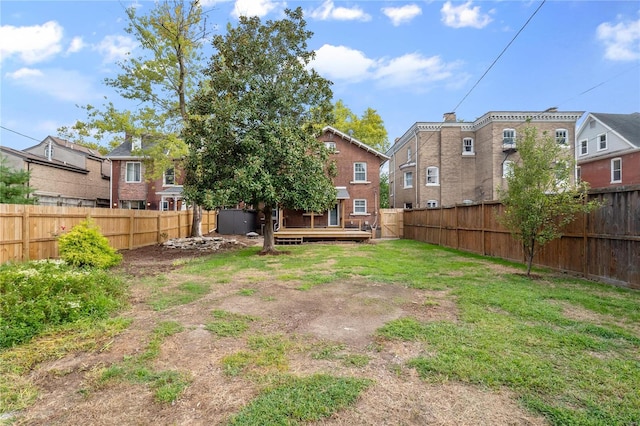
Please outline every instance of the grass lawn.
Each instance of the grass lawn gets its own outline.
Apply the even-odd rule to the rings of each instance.
[[[353,406],[379,380],[374,368],[382,362],[377,355],[390,346],[404,344],[420,349],[394,369],[415,373],[425,385],[438,387],[455,382],[489,392],[509,391],[522,409],[555,425],[640,425],[640,293],[537,269],[537,279],[523,277],[524,266],[440,248],[407,239],[366,244],[310,244],[282,247],[291,253],[279,256],[256,256],[259,247],[218,254],[188,262],[178,275],[162,276],[136,284],[149,288],[144,318],[157,314],[158,320],[150,326],[144,350],[94,374],[100,384],[91,392],[94,396],[113,382],[150,387],[157,404],[170,404],[191,388],[196,389],[199,375],[156,366],[157,359],[172,364],[162,352],[164,343],[196,330],[188,320],[195,312],[206,311],[200,322],[212,345],[224,343],[235,349],[221,355],[216,364],[228,386],[239,384],[254,391],[242,406],[224,417],[229,424],[297,424],[320,420]],[[372,330],[367,350],[336,341],[309,341],[277,323],[276,308],[282,301],[275,287],[305,295],[310,309],[328,295],[325,291],[345,283],[390,291],[391,297],[363,299],[353,306],[353,317],[374,311],[384,316],[403,301],[395,300],[394,289],[407,289],[420,296],[419,304]],[[10,365],[19,362],[15,351],[40,351],[38,338],[28,344],[0,352],[0,364],[23,382],[32,405],[36,391],[27,378],[28,371]],[[302,356],[308,364],[330,365],[336,374],[319,371],[311,375],[293,371],[291,362]],[[452,306],[456,315],[429,319],[426,313],[444,304]],[[17,395],[12,406],[0,406],[0,413],[26,407],[16,403]],[[41,344],[51,345],[50,335]],[[195,306],[199,310],[180,311]]]

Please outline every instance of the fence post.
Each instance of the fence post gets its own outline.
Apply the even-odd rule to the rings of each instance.
[[[129,213],[129,243],[128,241],[129,250],[133,249],[134,233],[134,211],[132,208]]]
[[[162,235],[161,222],[161,218],[162,212],[160,211],[158,211],[157,216],[157,225],[156,223],[157,229],[157,240],[158,244],[162,243]]]
[[[30,257],[29,253],[30,251],[30,228],[29,223],[30,219],[29,208],[25,204],[22,217],[22,261],[29,261]]]

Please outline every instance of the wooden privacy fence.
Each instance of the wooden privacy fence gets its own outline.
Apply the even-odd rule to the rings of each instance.
[[[111,246],[117,250],[137,248],[158,243],[167,239],[185,237],[190,234],[192,217],[192,211],[161,211],[41,206],[0,204],[0,264],[10,261],[24,261],[58,257],[57,237],[85,219],[89,217],[98,225],[102,234],[107,237]],[[216,211],[203,211],[202,224],[202,232],[207,233],[216,229]]]
[[[535,255],[534,264],[562,271],[577,273],[587,278],[594,279],[630,288],[640,289],[640,186],[634,185],[624,189],[612,190],[591,190],[590,199],[598,199],[602,204],[600,208],[588,214],[582,215],[566,227],[562,237],[547,244]],[[465,205],[443,208],[410,210],[404,212],[404,238],[416,240],[476,253],[521,262],[525,259],[521,245],[497,220],[504,207],[498,202],[486,202],[481,204]]]

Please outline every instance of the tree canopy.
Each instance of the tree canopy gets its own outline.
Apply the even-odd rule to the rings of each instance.
[[[563,227],[575,219],[576,214],[589,211],[598,205],[594,202],[586,202],[588,186],[584,182],[576,184],[572,179],[574,168],[573,152],[557,144],[554,138],[546,133],[540,136],[535,127],[527,126],[524,130],[524,137],[517,141],[519,160],[511,163],[506,171],[507,187],[499,190],[499,196],[505,208],[504,212],[499,218],[500,222],[511,232],[513,237],[521,242],[527,264],[527,274],[530,274],[533,259],[538,249],[547,243],[561,236]]]
[[[360,118],[346,106],[342,100],[338,100],[333,107],[333,122],[332,126],[339,130],[352,136],[362,142],[383,153],[389,149],[388,134],[381,117],[373,108],[367,108]]]
[[[235,205],[241,201],[261,209],[266,219],[263,252],[268,253],[274,251],[273,229],[270,225],[272,209],[279,207],[314,211],[326,210],[335,202],[336,192],[330,178],[332,172],[328,159],[328,150],[315,137],[322,124],[329,121],[332,108],[330,82],[307,67],[315,54],[307,49],[307,41],[313,34],[307,31],[301,8],[286,10],[284,19],[262,23],[258,17],[241,17],[236,27],[228,26],[227,34],[214,36],[213,45],[216,51],[205,74],[207,78],[190,104],[190,119],[184,135],[190,149],[185,187],[189,196],[208,207]]]
[[[33,189],[29,185],[30,173],[25,170],[16,170],[8,166],[6,157],[0,155],[0,204],[35,204],[37,199],[29,196],[33,193]]]

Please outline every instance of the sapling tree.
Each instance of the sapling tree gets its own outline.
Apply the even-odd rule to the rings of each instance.
[[[30,173],[25,170],[17,170],[10,167],[7,160],[4,156],[0,156],[0,204],[35,204],[37,199],[31,196],[34,191],[29,185]]]
[[[329,152],[315,137],[323,123],[328,123],[332,107],[330,82],[308,67],[315,54],[307,48],[307,41],[313,33],[307,31],[301,8],[285,11],[285,19],[262,23],[258,17],[240,17],[237,27],[228,26],[226,35],[218,35],[213,38],[214,53],[199,91],[189,105],[190,119],[184,135],[189,147],[185,191],[197,202],[209,207],[237,205],[240,201],[260,209],[265,217],[263,253],[276,253],[271,218],[272,209],[280,207],[322,212],[335,202],[336,192],[330,178]]]
[[[530,276],[533,259],[538,250],[548,242],[561,237],[563,228],[575,219],[577,214],[587,212],[597,207],[596,201],[587,201],[587,183],[573,181],[574,163],[572,151],[558,145],[553,137],[545,133],[539,135],[535,127],[528,125],[524,130],[524,136],[517,141],[517,150],[519,159],[512,161],[506,175],[506,187],[499,190],[499,196],[505,210],[498,219],[511,233],[514,238],[521,242],[527,266],[527,276]]]

